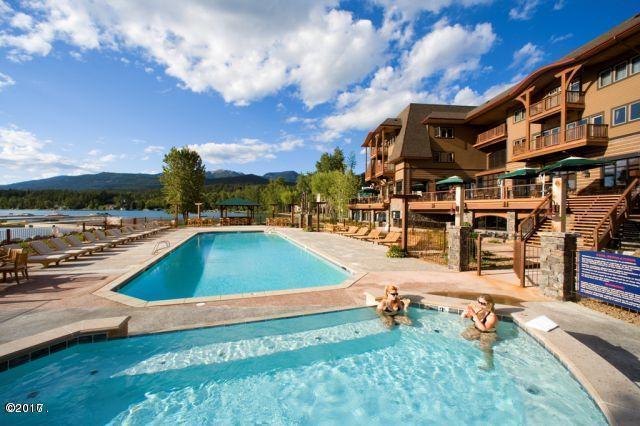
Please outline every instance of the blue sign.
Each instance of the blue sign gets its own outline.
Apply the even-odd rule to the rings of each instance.
[[[594,251],[581,251],[579,255],[578,293],[587,297],[598,299],[616,305],[634,310],[640,311],[640,258],[613,253]]]

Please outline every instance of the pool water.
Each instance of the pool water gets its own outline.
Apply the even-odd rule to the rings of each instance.
[[[499,323],[493,370],[483,371],[485,359],[476,342],[465,341],[459,334],[470,324],[456,315],[420,309],[410,309],[415,325],[386,330],[370,308],[342,312],[146,336],[75,346],[0,374],[0,393],[4,401],[42,402],[48,413],[24,415],[0,414],[0,424],[35,424],[53,420],[57,423],[125,424],[317,424],[494,424],[533,425],[606,424],[605,419],[594,403],[563,366],[529,336],[511,323]]]
[[[260,232],[244,232],[240,233],[209,233],[196,235],[150,268],[134,278],[117,292],[149,301],[195,297],[224,295],[293,289],[340,284],[349,276],[348,272],[304,249],[276,234],[267,234]]]

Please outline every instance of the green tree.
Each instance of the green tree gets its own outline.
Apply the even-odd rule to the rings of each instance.
[[[166,202],[173,207],[177,219],[178,213],[182,213],[185,220],[188,218],[189,209],[193,209],[195,202],[203,202],[203,193],[205,178],[205,169],[201,158],[197,152],[186,147],[178,149],[173,146],[170,151],[164,157],[163,173],[160,177]]]
[[[338,171],[330,171],[332,172],[315,173],[311,179],[311,185],[313,194],[320,194],[322,199],[327,202],[327,212],[332,219],[342,219],[346,217],[349,201],[357,194],[359,178],[350,172],[345,173]]]
[[[339,171],[344,173],[346,169],[345,159],[343,151],[339,148],[335,147],[333,154],[327,153],[323,153],[320,158],[316,163],[316,171],[320,173],[324,173],[334,171]]]

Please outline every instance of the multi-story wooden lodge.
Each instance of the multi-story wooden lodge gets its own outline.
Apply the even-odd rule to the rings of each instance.
[[[396,118],[388,118],[368,134],[363,144],[366,149],[365,183],[378,195],[358,198],[349,205],[354,219],[394,226],[401,215],[401,196],[415,195],[409,201],[409,211],[422,213],[441,220],[450,220],[454,208],[450,190],[436,185],[436,181],[456,175],[464,180],[466,217],[477,229],[489,228],[515,235],[518,224],[545,201],[550,176],[525,175],[519,179],[498,179],[500,175],[525,168],[538,169],[570,156],[607,160],[600,167],[585,171],[564,173],[569,193],[569,230],[582,233],[582,246],[596,245],[603,227],[612,236],[618,223],[611,223],[611,211],[621,212],[630,195],[637,193],[637,179],[640,173],[640,15],[636,15],[558,60],[536,70],[508,90],[477,107],[410,104]],[[544,220],[537,225],[545,230]],[[626,218],[633,206],[627,206]]]

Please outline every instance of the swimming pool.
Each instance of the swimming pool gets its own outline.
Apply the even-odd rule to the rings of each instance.
[[[498,331],[501,338],[495,347],[495,369],[483,371],[484,358],[476,343],[463,340],[459,334],[469,323],[452,314],[420,309],[410,310],[415,326],[386,330],[370,308],[342,312],[129,338],[76,346],[23,365],[0,374],[0,393],[4,401],[42,402],[48,413],[21,415],[0,414],[0,423],[31,424],[54,419],[58,423],[83,421],[95,424],[203,424],[305,424],[314,423],[345,424],[529,424],[533,425],[606,424],[605,419],[594,403],[564,367],[549,353],[513,323],[501,322]]]
[[[126,295],[149,301],[286,290],[339,284],[349,277],[349,272],[292,243],[279,235],[259,232],[224,233],[218,232],[196,235],[155,264],[134,278],[117,291]]]

